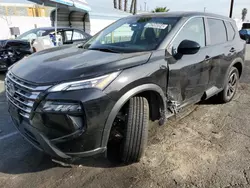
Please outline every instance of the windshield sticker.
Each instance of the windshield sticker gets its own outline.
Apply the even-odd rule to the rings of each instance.
[[[160,29],[162,30],[167,28],[168,26],[168,24],[156,23],[147,23],[145,26],[145,28],[149,28]]]

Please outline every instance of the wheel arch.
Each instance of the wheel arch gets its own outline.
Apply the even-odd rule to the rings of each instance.
[[[231,67],[236,67],[237,68],[239,72],[239,76],[243,75],[242,74],[242,73],[244,66],[244,60],[241,58],[239,57],[235,59],[234,60],[229,67],[227,73],[228,73]]]
[[[239,77],[241,77],[244,67],[244,60],[242,58],[238,57],[239,58],[235,58],[227,69],[226,73],[224,77],[224,80],[223,87],[224,89],[226,82],[227,78],[227,74],[228,75],[231,68],[233,67],[237,68],[237,69],[239,72]]]
[[[108,117],[105,123],[102,137],[102,141],[101,145],[104,147],[107,147],[109,137],[111,128],[112,128],[113,123],[118,113],[122,108],[129,100],[131,98],[135,96],[142,96],[146,98],[147,98],[147,100],[160,100],[159,107],[163,109],[160,115],[163,119],[165,122],[166,103],[166,97],[163,91],[158,85],[154,84],[144,84],[139,86],[138,86],[126,92],[115,104],[110,112]],[[155,109],[149,101],[149,107],[151,112],[149,113],[152,113],[151,109]],[[155,116],[151,114],[149,115],[152,115],[155,119]],[[157,99],[154,99],[154,97],[157,97]],[[150,97],[153,96],[152,98]]]
[[[232,67],[238,68],[237,69],[239,73],[239,77],[241,77],[243,69],[243,66],[241,62],[235,62]]]

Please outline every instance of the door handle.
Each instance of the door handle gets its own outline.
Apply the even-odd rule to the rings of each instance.
[[[230,50],[231,54],[232,53],[236,51],[235,48],[232,47]]]
[[[205,57],[205,61],[207,61],[211,59],[209,55],[206,55]]]

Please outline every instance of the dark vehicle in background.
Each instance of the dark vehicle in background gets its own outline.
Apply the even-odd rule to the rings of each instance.
[[[250,29],[250,23],[243,23],[242,25],[242,29]]]
[[[250,29],[243,29],[239,31],[241,39],[245,40],[248,45],[250,42]]]
[[[244,67],[245,41],[241,40],[235,23],[232,19],[214,14],[191,12],[171,12],[167,13],[137,15],[121,19],[106,28],[83,45],[73,46],[64,46],[39,52],[28,57],[15,64],[8,72],[5,82],[7,99],[10,113],[16,127],[25,138],[38,149],[47,153],[57,159],[71,159],[114,151],[122,162],[129,163],[136,162],[140,160],[147,145],[148,129],[149,121],[158,120],[160,125],[166,124],[168,118],[175,115],[186,106],[216,96],[219,101],[223,103],[231,101],[235,95],[241,74]]]
[[[27,32],[26,32],[19,36],[14,40],[0,40],[0,71],[6,71],[10,65],[11,66],[14,63],[27,56],[37,51],[32,45],[35,39],[49,35],[54,45],[56,45],[55,34],[55,28],[51,27],[47,27],[45,28],[41,28],[33,29]],[[83,43],[87,41],[91,36],[83,31],[78,29],[62,27],[57,28],[57,37],[60,36],[61,42],[60,40],[60,45],[69,44],[79,43]]]
[[[30,42],[26,41],[16,40],[0,40],[0,71],[6,71],[8,68],[10,66],[16,62],[29,55],[33,53],[33,49],[31,47]]]

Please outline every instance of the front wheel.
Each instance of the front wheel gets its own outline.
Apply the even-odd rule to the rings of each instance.
[[[230,70],[228,75],[227,76],[225,85],[223,91],[219,93],[219,98],[220,102],[225,103],[231,101],[236,93],[239,81],[239,73],[237,68],[233,67]]]
[[[120,157],[120,158],[123,162],[128,163],[138,162],[143,154],[145,149],[147,145],[148,134],[149,114],[149,105],[147,99],[143,97],[134,97],[129,100],[129,102],[128,107],[126,111],[127,111],[126,115],[127,114],[125,122],[124,138],[121,144]]]

